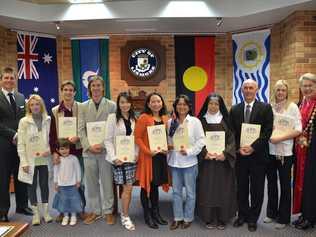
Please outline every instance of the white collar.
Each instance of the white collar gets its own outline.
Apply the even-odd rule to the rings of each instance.
[[[11,92],[6,90],[7,89],[2,88],[2,92],[3,92],[5,96],[8,96],[8,93],[12,93],[14,96],[14,88]]]
[[[212,123],[218,124],[219,123],[222,121],[223,117],[220,111],[219,111],[215,114],[214,115],[207,112],[205,113],[204,117],[209,124]]]
[[[255,102],[255,100],[251,101],[253,102],[248,103],[245,101],[244,100],[245,107],[245,109],[247,105],[250,105],[251,110]]]

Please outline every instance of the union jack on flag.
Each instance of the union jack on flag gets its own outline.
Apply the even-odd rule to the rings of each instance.
[[[19,68],[18,74],[18,78],[21,80],[22,76],[26,79],[32,79],[34,75],[34,79],[39,79],[39,75],[35,66],[34,63],[38,61],[39,57],[38,53],[34,53],[35,48],[38,41],[38,37],[34,36],[28,35],[17,34],[17,38],[19,46],[21,47],[22,51],[18,52],[17,57],[18,61],[21,61],[21,65]]]
[[[31,94],[39,94],[44,99],[46,107],[49,113],[52,107],[58,104],[58,79],[57,66],[56,43],[56,39],[53,37],[49,37],[27,33],[17,33],[17,53],[18,75],[18,85],[19,91],[27,97]]]

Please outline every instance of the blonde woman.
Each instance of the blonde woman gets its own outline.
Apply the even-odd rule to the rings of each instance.
[[[269,142],[269,161],[266,174],[268,182],[268,193],[267,216],[264,220],[265,223],[270,223],[274,220],[276,220],[275,229],[281,229],[290,223],[291,209],[291,169],[294,161],[293,152],[293,139],[299,135],[302,131],[301,116],[297,105],[288,100],[288,91],[289,91],[287,83],[283,79],[276,82],[274,89],[274,93],[271,104],[273,109],[274,117],[275,121],[284,118],[288,118],[293,121],[292,126],[288,131],[281,134],[273,133]],[[279,174],[280,186],[280,200],[278,200],[278,191],[277,178]]]
[[[40,225],[40,220],[38,202],[36,190],[37,190],[37,181],[38,179],[41,192],[41,199],[43,206],[43,216],[46,223],[53,221],[48,210],[49,191],[48,184],[48,161],[50,156],[49,137],[49,133],[51,118],[47,114],[43,99],[38,95],[31,95],[26,105],[26,116],[20,120],[18,131],[18,144],[17,148],[20,159],[20,166],[19,177],[29,177],[28,185],[27,189],[30,202],[34,213],[32,221],[32,225]]]

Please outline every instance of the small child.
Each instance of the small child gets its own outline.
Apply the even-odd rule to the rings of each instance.
[[[60,163],[54,166],[54,181],[56,193],[53,203],[53,208],[64,214],[61,224],[63,226],[69,225],[72,226],[76,225],[77,221],[76,213],[80,212],[82,211],[81,200],[78,190],[80,186],[81,176],[81,170],[79,162],[76,156],[70,154],[70,147],[71,143],[66,139],[58,139],[58,151],[60,155]],[[70,221],[69,220],[69,214],[71,214]]]

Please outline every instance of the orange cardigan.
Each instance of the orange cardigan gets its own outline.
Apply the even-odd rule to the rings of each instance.
[[[147,129],[148,126],[154,126],[154,117],[148,114],[144,113],[138,119],[136,123],[135,128],[134,134],[136,143],[139,147],[139,154],[136,173],[136,178],[139,182],[139,185],[146,190],[148,196],[150,192],[150,186],[152,179],[152,159],[151,152],[149,147],[149,143]],[[162,186],[164,191],[168,192],[169,188],[169,184],[163,184]],[[165,125],[167,124],[168,118],[167,116],[162,116],[162,120]]]

